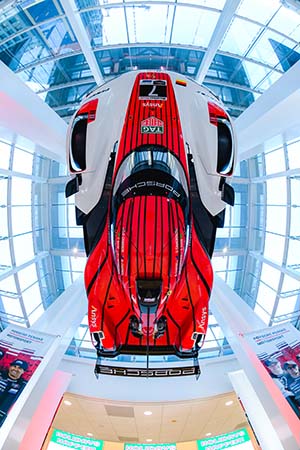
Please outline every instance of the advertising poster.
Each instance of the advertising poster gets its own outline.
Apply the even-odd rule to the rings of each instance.
[[[47,351],[53,342],[55,337],[51,335],[16,326],[8,326],[0,335],[0,427],[2,426],[7,416],[20,395],[25,388],[32,375],[38,367]]]
[[[273,382],[277,385],[295,413],[300,419],[300,333],[292,324],[286,323],[286,324],[275,326],[261,330],[258,332],[248,333],[244,336],[247,341],[258,357],[273,380]]]
[[[64,450],[68,449],[87,450],[102,450],[103,446],[103,441],[94,439],[89,437],[72,434],[67,432],[56,429],[54,429],[49,443],[47,449],[48,450]]]
[[[135,444],[126,443],[124,446],[124,450],[176,450],[176,444],[174,443],[154,444],[145,444],[133,443]]]
[[[249,435],[246,429],[241,429],[225,434],[200,440],[197,441],[198,450],[223,450],[227,449],[234,448],[234,450],[254,450],[254,448]]]

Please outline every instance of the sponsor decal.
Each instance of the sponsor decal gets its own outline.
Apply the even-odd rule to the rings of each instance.
[[[164,130],[164,123],[163,121],[152,116],[141,122],[141,133],[144,134],[163,134]]]
[[[96,307],[92,305],[91,308],[90,324],[92,328],[96,328],[97,324],[96,325],[97,319],[97,309]]]
[[[163,103],[159,102],[154,102],[146,101],[148,102],[143,102],[142,105],[143,107],[156,108],[156,107],[161,108],[163,107]]]
[[[118,376],[139,377],[155,378],[162,377],[186,376],[195,375],[200,375],[201,371],[199,366],[180,367],[168,368],[134,368],[115,366],[111,366],[96,364],[95,369],[95,374],[112,375]]]
[[[202,314],[200,323],[198,323],[199,328],[205,329],[204,328],[205,324],[206,325],[208,313],[208,309],[206,306],[202,308]]]

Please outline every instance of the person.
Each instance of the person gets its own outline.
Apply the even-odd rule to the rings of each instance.
[[[23,390],[27,383],[22,376],[28,368],[28,363],[24,360],[20,359],[16,359],[10,363],[8,370],[0,373],[0,428],[7,417],[8,412],[11,407],[15,402]]]
[[[288,374],[287,381],[287,388],[294,394],[296,402],[300,405],[300,371],[298,366],[296,362],[292,360],[290,361],[285,362],[284,367]]]
[[[288,376],[288,382],[290,382],[295,379],[299,377],[300,375],[299,367],[298,367],[297,363],[292,360],[285,362],[283,367],[286,372],[287,372]]]
[[[272,377],[275,383],[279,388],[285,397],[286,397],[290,394],[286,392],[287,390],[287,373],[283,371],[283,369],[280,362],[276,358],[272,358],[265,361],[265,364],[269,371],[270,376]]]

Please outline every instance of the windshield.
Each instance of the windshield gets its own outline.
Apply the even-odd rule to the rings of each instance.
[[[146,171],[143,181],[147,187],[159,187],[156,178],[155,173],[159,172],[161,173],[160,180],[162,186],[164,179],[167,183],[164,187],[172,193],[171,186],[175,189],[174,194],[176,198],[175,184],[180,186],[180,187],[188,199],[188,189],[186,177],[182,166],[176,157],[169,152],[166,148],[160,146],[146,145],[140,147],[126,157],[119,169],[116,178],[113,191],[113,195],[115,196],[121,185],[130,177],[134,179],[132,176],[142,171]],[[142,187],[141,180],[138,184]],[[170,180],[173,181],[170,187]],[[123,197],[125,196],[122,190]],[[154,184],[151,184],[152,180]]]

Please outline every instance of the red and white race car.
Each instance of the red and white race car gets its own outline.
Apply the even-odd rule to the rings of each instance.
[[[77,223],[83,225],[85,246],[88,257],[85,272],[85,282],[88,299],[89,329],[99,357],[114,357],[120,354],[174,354],[181,358],[196,358],[205,336],[208,323],[208,306],[213,280],[213,274],[210,260],[214,247],[216,228],[223,225],[226,202],[233,206],[235,196],[232,188],[225,180],[232,175],[236,159],[233,128],[230,118],[217,98],[209,91],[192,80],[171,72],[144,71],[127,73],[97,88],[87,96],[71,121],[68,132],[67,155],[70,173],[76,175],[66,186],[66,196],[76,193],[75,199]]]

